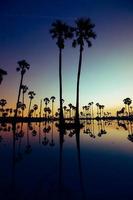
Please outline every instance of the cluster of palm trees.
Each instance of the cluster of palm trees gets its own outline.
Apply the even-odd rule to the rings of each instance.
[[[132,102],[131,98],[128,97],[124,99],[123,102],[125,105],[125,107],[123,107],[118,111],[117,112],[117,116],[119,117],[120,116],[124,116],[129,117],[133,116],[133,112],[131,104],[132,104]]]
[[[64,122],[63,117],[62,92],[62,52],[65,46],[65,41],[69,39],[72,39],[72,47],[76,47],[79,46],[79,60],[77,77],[77,81],[76,98],[76,106],[75,121],[79,126],[79,90],[80,78],[82,62],[82,55],[84,50],[84,46],[86,42],[89,48],[90,46],[91,48],[91,39],[95,39],[96,35],[93,30],[93,29],[95,26],[96,25],[92,24],[90,19],[88,18],[81,18],[75,21],[75,25],[73,27],[68,25],[60,20],[55,21],[52,25],[52,27],[50,31],[52,38],[56,40],[56,44],[59,50],[59,87],[60,107],[60,123],[62,123]]]

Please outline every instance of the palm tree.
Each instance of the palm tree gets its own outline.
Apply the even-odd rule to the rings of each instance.
[[[29,118],[30,111],[32,100],[33,100],[35,95],[36,95],[34,91],[29,91],[28,93],[30,101],[29,105],[28,116]]]
[[[51,96],[50,100],[52,101],[52,119],[54,116],[54,102],[56,98],[54,97],[56,96]]]
[[[29,70],[30,65],[24,60],[20,61],[18,61],[19,68],[18,66],[16,69],[16,70],[21,72],[21,76],[19,88],[18,96],[16,106],[15,115],[13,116],[17,117],[18,103],[20,100],[20,98],[22,86],[24,74],[26,73],[26,70]]]
[[[50,101],[48,97],[44,98],[45,107],[44,110],[45,114],[45,118],[46,118],[47,106]]]
[[[71,45],[75,48],[78,44],[79,46],[79,62],[78,66],[77,83],[76,100],[76,114],[75,118],[78,125],[79,123],[79,88],[80,78],[82,62],[82,55],[84,48],[85,43],[87,43],[89,48],[90,46],[91,48],[91,44],[92,45],[90,40],[91,38],[95,39],[96,35],[93,31],[93,29],[95,26],[96,25],[92,24],[90,19],[88,18],[84,19],[86,18],[81,18],[75,21],[76,24],[76,27],[74,28],[75,32],[75,39],[73,40],[73,44]]]
[[[99,103],[96,103],[97,109],[97,117],[99,117]]]
[[[7,75],[7,72],[4,70],[0,68],[0,84],[1,84],[3,79],[3,75]]]
[[[24,94],[27,92],[28,88],[26,85],[22,85],[21,87],[22,91],[22,102],[24,105]],[[22,118],[24,115],[24,109],[22,112]]]
[[[71,120],[71,113],[73,105],[70,103],[68,105],[70,109],[70,116],[69,116]]]
[[[52,27],[50,31],[50,33],[53,39],[56,39],[56,44],[59,50],[59,93],[60,101],[59,99],[60,105],[60,123],[63,123],[64,121],[63,117],[63,113],[62,96],[62,50],[64,49],[65,45],[65,40],[68,39],[72,38],[73,34],[72,33],[72,28],[71,28],[66,24],[60,20],[56,20],[52,25]]]
[[[123,101],[126,107],[127,104],[128,110],[128,116],[130,116],[130,112],[129,107],[131,105],[132,101],[130,98],[125,98]]]
[[[36,117],[36,112],[38,108],[38,105],[36,104],[33,105],[33,111],[34,109],[35,113],[34,117]]]
[[[7,101],[5,99],[1,99],[0,101],[1,111],[3,116],[4,109],[3,108],[7,103]]]

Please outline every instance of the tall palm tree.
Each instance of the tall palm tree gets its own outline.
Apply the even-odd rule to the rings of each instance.
[[[33,91],[29,91],[28,93],[30,101],[29,105],[28,116],[29,117],[31,105],[32,101],[34,98],[34,96],[37,94]]]
[[[30,66],[25,60],[20,60],[22,61],[18,61],[19,68],[18,66],[16,69],[16,70],[21,72],[21,76],[19,88],[18,96],[16,106],[15,115],[13,116],[17,117],[18,103],[20,100],[20,98],[22,86],[24,74],[25,74],[27,69],[28,71]]]
[[[21,86],[22,92],[22,102],[24,105],[24,96],[28,89],[29,88],[25,85],[23,85]],[[24,110],[22,110],[22,118],[24,115]]]
[[[64,49],[65,45],[65,40],[72,38],[73,34],[72,33],[72,28],[71,28],[65,23],[60,20],[56,20],[52,25],[52,27],[50,31],[50,33],[53,39],[56,39],[56,44],[59,50],[59,93],[60,101],[59,99],[60,105],[60,123],[63,123],[64,121],[63,117],[63,113],[62,96],[62,50]]]
[[[7,72],[4,70],[0,68],[0,84],[1,84],[3,79],[3,75],[7,75]]]
[[[87,43],[88,47],[92,47],[90,46],[92,45],[90,40],[91,38],[95,39],[96,35],[93,31],[93,29],[95,26],[96,25],[92,24],[90,19],[88,18],[81,18],[75,21],[75,23],[76,25],[74,29],[75,31],[75,40],[74,38],[72,46],[75,48],[77,46],[79,46],[79,62],[78,66],[77,83],[76,100],[76,114],[75,118],[77,123],[79,124],[79,88],[80,78],[82,62],[82,56],[84,48],[85,43]]]
[[[54,103],[56,98],[54,97],[56,96],[51,96],[50,100],[52,101],[52,119],[54,116]]]
[[[45,119],[47,116],[46,117],[47,110],[47,106],[50,101],[48,97],[44,98],[45,107],[44,109],[45,115]]]
[[[130,98],[125,98],[123,101],[126,107],[127,104],[128,110],[128,116],[130,116],[130,112],[129,107],[131,105],[132,101]]]

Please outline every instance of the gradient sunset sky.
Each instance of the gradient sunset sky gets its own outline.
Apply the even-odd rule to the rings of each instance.
[[[0,67],[7,70],[8,74],[4,79],[0,88],[0,98],[4,98],[7,99],[9,106],[13,105],[14,107],[17,97],[18,87],[20,75],[16,70],[17,65],[17,61],[24,59],[31,65],[30,70],[25,74],[24,83],[28,85],[29,90],[34,90],[36,94],[36,98],[34,103],[39,103],[41,98],[57,96],[57,106],[59,93],[58,86],[58,50],[54,40],[52,40],[50,35],[49,30],[53,21],[60,19],[71,25],[74,25],[74,19],[81,17],[90,17],[92,21],[96,25],[94,29],[97,35],[96,39],[92,41],[92,47],[84,49],[80,88],[80,106],[85,105],[92,101],[95,103],[99,102],[101,104],[105,105],[107,109],[115,108],[123,106],[123,99],[129,96],[132,100],[133,94],[133,0],[33,0],[12,0],[2,0],[0,7]],[[71,42],[67,42],[63,54],[63,96],[66,105],[70,102],[75,105],[77,69],[79,52],[77,47],[75,50],[71,46]]]

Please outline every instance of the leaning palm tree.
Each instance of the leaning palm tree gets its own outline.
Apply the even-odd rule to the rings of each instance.
[[[35,95],[36,95],[34,91],[29,91],[28,93],[30,101],[29,105],[28,116],[28,118],[30,114],[30,110],[32,101],[33,100]]]
[[[53,39],[56,39],[56,44],[59,50],[59,93],[60,101],[59,99],[60,105],[60,123],[63,123],[64,121],[63,117],[63,113],[62,96],[62,50],[64,49],[65,45],[65,40],[68,39],[72,38],[73,34],[72,33],[72,28],[71,28],[65,23],[60,20],[56,20],[52,25],[52,27],[50,31],[50,33]]]
[[[52,101],[52,119],[54,116],[54,102],[56,98],[54,97],[56,96],[51,96],[50,100]]]
[[[16,70],[21,72],[21,76],[19,88],[18,96],[16,106],[15,115],[13,116],[17,117],[18,105],[19,101],[20,103],[20,98],[22,86],[24,74],[26,73],[26,70],[29,70],[30,65],[24,60],[20,61],[18,61],[19,68],[18,66],[16,69]]]
[[[0,68],[0,85],[3,79],[3,75],[7,75],[7,72],[4,70]]]
[[[89,48],[92,45],[90,39],[95,39],[96,35],[93,31],[93,29],[95,26],[96,25],[92,24],[90,19],[88,18],[81,18],[75,21],[75,23],[76,25],[74,29],[75,31],[75,38],[74,38],[72,46],[75,48],[77,46],[79,46],[79,62],[78,66],[77,83],[76,100],[76,114],[75,119],[77,124],[79,124],[79,88],[80,78],[82,62],[82,56],[84,48],[85,43],[87,43]]]

